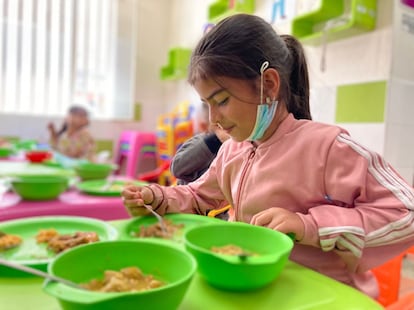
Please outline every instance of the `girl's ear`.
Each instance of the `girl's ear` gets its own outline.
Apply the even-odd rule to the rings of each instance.
[[[272,99],[276,98],[276,100],[279,96],[280,82],[280,78],[279,74],[277,70],[273,68],[269,68],[263,73],[264,83],[264,92],[265,96],[269,97]]]

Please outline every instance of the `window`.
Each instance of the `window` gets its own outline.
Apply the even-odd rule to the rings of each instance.
[[[0,0],[0,113],[9,113],[44,115],[65,115],[68,107],[75,102],[81,102],[89,106],[96,117],[107,118],[116,116],[127,117],[129,109],[124,107],[120,116],[113,107],[117,96],[115,89],[120,88],[115,82],[119,74],[126,75],[122,78],[129,86],[134,75],[134,62],[125,66],[131,72],[120,71],[117,67],[117,55],[121,54],[119,48],[118,28],[123,27],[119,18],[119,10],[128,11],[134,14],[134,10],[124,6],[133,6],[134,1],[102,0]],[[132,40],[127,48],[135,49],[133,29],[131,26]],[[133,92],[132,89],[127,101],[132,110]],[[134,19],[130,18],[132,25]]]

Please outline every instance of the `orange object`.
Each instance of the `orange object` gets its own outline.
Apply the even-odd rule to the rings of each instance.
[[[410,247],[407,251],[408,254],[413,254],[414,256],[414,246],[412,247]]]
[[[413,310],[414,308],[414,292],[411,292],[403,296],[395,302],[387,307],[386,306],[386,310]]]
[[[385,307],[390,305],[394,303],[398,300],[400,284],[401,276],[401,270],[402,260],[405,254],[403,253],[390,260],[382,265],[372,269],[372,271],[376,277],[379,285],[379,289],[380,293],[377,301]]]
[[[207,215],[209,217],[215,217],[220,214],[225,212],[231,208],[231,205],[228,205],[220,209],[215,209],[210,211]]]

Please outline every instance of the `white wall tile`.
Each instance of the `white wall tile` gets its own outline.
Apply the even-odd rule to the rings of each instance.
[[[414,140],[412,135],[414,132],[414,124],[394,124],[386,123],[385,144],[385,157],[396,166],[410,167],[414,168]]]
[[[333,124],[335,123],[336,101],[336,86],[326,86],[324,87],[315,87],[311,88],[310,93],[310,101],[311,113],[313,120],[326,123]]]
[[[384,143],[385,123],[342,123],[337,125],[347,130],[353,138],[355,140],[369,149],[376,152],[381,155],[385,154],[384,153]]]
[[[414,79],[410,81],[408,80],[403,80],[392,76],[388,83],[386,111],[385,119],[387,123],[396,124],[414,125]],[[413,51],[414,54],[414,48]]]

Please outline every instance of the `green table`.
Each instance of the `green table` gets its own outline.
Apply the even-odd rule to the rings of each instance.
[[[285,268],[280,275],[271,285],[257,291],[240,293],[221,291],[210,286],[197,274],[194,278],[186,295],[179,309],[184,310],[222,309],[227,310],[253,310],[296,309],[339,310],[343,309],[368,310],[383,309],[380,305],[370,298],[354,289],[292,262],[288,262]],[[10,310],[34,309],[49,310],[56,310],[60,309],[57,301],[42,291],[42,278],[4,278],[0,276],[0,308]],[[128,223],[128,220],[111,222],[119,229]]]

